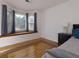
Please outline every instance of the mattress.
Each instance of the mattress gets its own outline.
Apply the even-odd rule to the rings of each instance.
[[[72,36],[69,40],[59,47],[58,46],[59,49],[63,49],[70,52],[74,54],[79,55],[79,39],[73,37]]]
[[[78,48],[79,44],[79,39],[77,39],[73,37],[71,38],[66,42],[62,45],[56,48],[54,48],[47,50],[47,51],[43,56],[43,57],[48,58],[59,58],[57,57],[64,58],[79,58],[79,46]]]

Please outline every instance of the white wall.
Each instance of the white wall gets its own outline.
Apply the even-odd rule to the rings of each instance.
[[[78,23],[79,25],[79,0],[70,0],[54,7],[52,7],[43,12],[44,13],[42,19],[41,23],[42,21],[42,26],[41,24],[42,28],[41,31],[42,29],[42,37],[52,40],[52,41],[56,41],[57,43],[58,39],[58,33],[61,32],[62,32],[63,25],[64,26],[65,26],[69,23],[74,24]]]
[[[40,28],[40,12],[38,11],[37,10],[38,14],[38,33],[28,34],[24,35],[12,36],[8,37],[0,38],[0,47],[4,47],[5,46],[14,44],[26,41],[34,39],[40,38],[40,31],[41,33]],[[3,0],[0,0],[0,36],[1,34],[1,23],[2,17],[1,19],[2,15],[2,12],[1,5],[6,3],[3,2]],[[9,8],[11,7],[10,5]],[[14,9],[14,8],[13,7],[13,9]],[[27,12],[27,11],[26,10],[26,12]]]

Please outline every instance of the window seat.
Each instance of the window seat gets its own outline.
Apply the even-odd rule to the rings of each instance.
[[[32,32],[17,32],[13,34],[8,34],[5,36],[0,36],[0,38],[12,36],[23,35],[28,34],[32,34],[34,32],[30,31]]]

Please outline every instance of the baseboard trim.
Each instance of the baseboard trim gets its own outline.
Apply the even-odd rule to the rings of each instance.
[[[49,44],[53,45],[58,46],[58,43],[45,38],[42,38],[41,36],[41,40],[46,43]]]

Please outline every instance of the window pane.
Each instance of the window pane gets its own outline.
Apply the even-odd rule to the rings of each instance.
[[[7,21],[8,29],[8,33],[11,33],[12,29],[12,11],[7,11]]]
[[[17,14],[16,12],[15,17],[15,30],[18,31],[25,31],[26,29],[26,16],[21,14]]]
[[[32,31],[34,30],[34,16],[29,16],[29,30]]]

